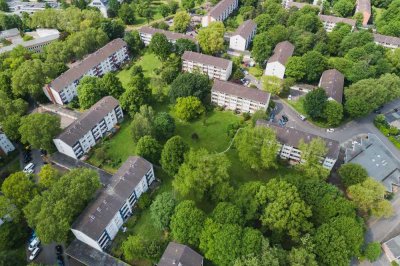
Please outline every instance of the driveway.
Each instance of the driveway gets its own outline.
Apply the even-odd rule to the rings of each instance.
[[[42,158],[40,150],[36,149],[32,149],[34,150],[31,150],[31,155],[32,159],[33,160],[29,161],[35,164],[34,173],[35,175],[39,173],[44,164],[43,158]],[[22,169],[29,163],[25,164],[24,161],[24,156],[22,152],[19,154],[21,170]]]
[[[53,244],[46,245],[42,245],[41,247],[42,249],[38,256],[32,261],[39,264],[48,265],[57,265],[57,257],[55,249],[56,243],[51,243]],[[65,252],[65,248],[62,244],[63,248],[63,255],[64,263],[65,265],[69,265],[67,258],[66,260]],[[27,257],[29,257],[30,253],[27,249]]]

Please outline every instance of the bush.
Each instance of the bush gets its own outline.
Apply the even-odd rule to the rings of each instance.
[[[138,201],[138,208],[141,210],[147,209],[150,206],[151,202],[151,198],[149,193],[147,192],[145,193],[143,193],[140,197]]]
[[[382,251],[381,248],[381,246],[379,242],[370,242],[372,243],[368,243],[367,247],[365,248],[364,253],[365,258],[372,262],[376,261],[380,256]]]
[[[249,113],[247,112],[246,112],[242,114],[244,121],[248,121],[251,117]]]

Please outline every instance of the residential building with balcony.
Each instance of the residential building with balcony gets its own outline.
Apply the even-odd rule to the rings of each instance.
[[[313,139],[319,138],[324,141],[327,149],[326,155],[322,157],[320,161],[323,167],[329,170],[331,170],[335,164],[338,159],[340,150],[340,145],[338,141],[322,137],[302,131],[293,128],[285,127],[277,126],[279,125],[263,120],[257,120],[256,125],[261,126],[267,127],[273,129],[276,133],[276,137],[281,146],[278,152],[280,157],[283,159],[286,159],[296,163],[303,163],[304,161],[301,157],[302,152],[299,147],[301,140],[305,143],[309,143]]]
[[[209,13],[202,17],[202,25],[203,27],[207,27],[211,22],[217,21],[221,21],[221,22],[227,19],[230,14],[236,9],[237,9],[239,1],[237,0],[222,0],[212,8],[209,12]]]
[[[146,26],[142,26],[139,30],[140,37],[142,41],[146,46],[150,44],[152,38],[155,33],[159,33],[165,35],[169,42],[173,43],[173,44],[179,39],[187,39],[193,42],[197,45],[199,45],[198,44],[197,40],[193,37],[192,36],[180,33],[173,32],[161,29],[157,29],[152,27]]]
[[[338,103],[342,103],[343,94],[344,86],[344,76],[342,73],[335,69],[331,69],[323,72],[320,79],[318,87],[323,88],[325,91],[330,100],[334,100],[338,102]]]
[[[338,23],[344,23],[350,25],[352,28],[353,31],[356,25],[356,20],[352,19],[338,17],[326,15],[319,15],[319,17],[322,22],[324,27],[327,32],[332,32]]]
[[[54,144],[59,152],[76,159],[80,159],[85,154],[100,140],[114,130],[115,126],[123,119],[123,112],[117,100],[111,96],[106,96],[95,104],[79,118],[66,128],[57,137],[53,139]]]
[[[110,42],[95,52],[89,55],[76,65],[68,70],[44,87],[44,91],[47,97],[53,102],[61,105],[69,103],[77,94],[77,87],[81,79],[85,76],[89,76],[100,77],[109,72],[117,70],[129,57],[128,50],[126,42],[119,38]]]
[[[241,51],[245,51],[249,46],[256,33],[257,27],[256,23],[251,20],[247,20],[241,25],[240,25],[230,38],[229,48],[235,50]]]
[[[228,80],[232,72],[232,61],[225,59],[211,56],[195,52],[189,51],[185,51],[182,57],[182,70],[188,72],[192,73],[197,71],[203,74],[208,75],[210,79],[214,79],[214,78],[226,81]]]
[[[393,49],[400,48],[400,38],[398,37],[389,36],[378,34],[373,34],[374,42],[377,44],[387,48]]]
[[[269,59],[266,66],[265,73],[266,76],[274,76],[283,79],[284,77],[285,72],[286,68],[286,64],[288,60],[292,55],[294,51],[294,45],[287,41],[283,41],[283,42],[278,43],[275,48],[273,54]]]
[[[134,212],[134,208],[142,194],[146,192],[155,180],[153,165],[142,157],[136,156],[130,156],[112,177],[109,183],[100,191],[95,199],[89,204],[72,225],[71,230],[77,239],[90,246],[100,251],[104,251],[109,246],[123,224]]]
[[[264,91],[248,87],[234,83],[215,79],[211,92],[211,102],[214,104],[230,110],[234,110],[243,113],[253,113],[259,110],[266,110],[268,106],[270,99],[271,95]]]
[[[46,9],[47,8],[59,9],[62,5],[56,1],[31,2],[19,1],[12,0],[7,2],[9,8],[9,12],[20,16],[24,13],[32,14],[38,11],[41,11]]]
[[[355,13],[361,13],[363,16],[362,24],[365,28],[367,26],[371,16],[371,4],[370,0],[357,0],[356,4],[356,8]]]
[[[10,152],[14,151],[15,150],[15,146],[12,143],[8,138],[4,132],[0,131],[0,157],[5,156]]]

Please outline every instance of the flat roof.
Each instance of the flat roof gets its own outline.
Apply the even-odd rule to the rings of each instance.
[[[338,141],[326,138],[309,133],[299,130],[292,128],[286,127],[282,127],[274,123],[264,120],[257,120],[256,125],[259,126],[263,126],[271,128],[276,132],[276,136],[278,141],[282,144],[286,144],[286,145],[298,148],[301,139],[304,143],[308,143],[315,138],[319,138],[324,141],[327,149],[326,157],[337,159],[339,155],[340,149],[340,145]]]
[[[288,41],[284,41],[279,43],[275,46],[275,47],[273,55],[268,59],[268,63],[276,62],[280,62],[282,65],[286,65],[286,64],[288,60],[292,55],[294,51],[295,46]]]
[[[156,33],[164,34],[167,38],[168,39],[176,40],[181,39],[187,39],[197,43],[197,40],[193,37],[189,35],[174,32],[161,29],[159,29],[147,26],[144,26],[139,29],[140,34],[141,33],[153,35]]]
[[[93,53],[89,55],[85,58],[78,64],[72,68],[68,70],[55,79],[49,84],[51,88],[58,92],[60,91],[75,81],[78,80],[90,70],[108,58],[108,57],[124,47],[127,46],[126,42],[119,38],[117,38],[107,44]]]
[[[232,95],[257,102],[265,104],[268,104],[270,98],[270,94],[268,92],[260,90],[256,88],[250,88],[245,86],[230,82],[226,81],[222,81],[217,79],[215,79],[213,84],[212,91],[216,91],[227,94]]]
[[[182,54],[182,59],[185,60],[200,63],[204,65],[212,65],[223,69],[227,69],[232,62],[232,61],[222,58],[212,56],[199,53],[190,51],[185,51],[183,55]]]
[[[391,239],[384,243],[386,246],[390,251],[392,256],[397,259],[398,258],[400,257],[400,235]]]
[[[49,35],[49,36],[37,38],[29,41],[23,42],[16,44],[12,44],[4,47],[0,49],[0,54],[3,53],[11,51],[16,47],[19,45],[21,45],[26,48],[28,48],[37,45],[52,41],[58,40],[58,39],[60,35],[58,34],[52,34],[54,35]]]
[[[152,168],[152,164],[143,158],[138,156],[130,156],[112,177],[110,182],[84,210],[75,221],[71,227],[73,229],[78,230],[95,240],[99,239],[107,225],[124,204],[146,173]]]
[[[55,139],[59,139],[71,146],[75,145],[78,140],[80,139],[104,118],[104,117],[118,106],[119,106],[119,102],[111,96],[104,97],[96,103],[87,111],[59,134]]]

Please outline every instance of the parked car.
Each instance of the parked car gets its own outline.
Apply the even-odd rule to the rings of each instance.
[[[332,128],[328,128],[330,129],[327,129],[328,134],[329,133],[334,132],[334,129]]]
[[[36,247],[32,252],[30,256],[29,255],[29,260],[31,261],[35,259],[38,255],[40,253],[41,249],[40,247]]]
[[[282,115],[282,119],[286,124],[289,120],[289,119],[286,115]]]
[[[24,173],[28,173],[33,172],[34,167],[35,169],[35,164],[31,163],[30,163],[24,167],[23,171]]]
[[[29,157],[24,157],[24,161],[23,159],[24,164],[25,164],[29,163],[32,159],[32,157],[28,156]]]
[[[381,107],[376,108],[373,112],[377,114],[381,114],[381,112],[383,108],[383,106],[379,106]]]
[[[61,245],[56,245],[55,250],[56,250],[56,254],[58,255],[62,255],[63,252],[62,247]]]
[[[288,100],[292,100],[292,95],[288,95]]]
[[[303,115],[299,115],[300,119],[303,121],[305,121],[307,118]]]
[[[31,251],[32,251],[40,245],[40,239],[37,237],[35,237],[30,243],[28,246],[28,250]]]
[[[58,255],[57,258],[57,265],[60,266],[64,266],[64,261],[62,256],[60,255]]]

